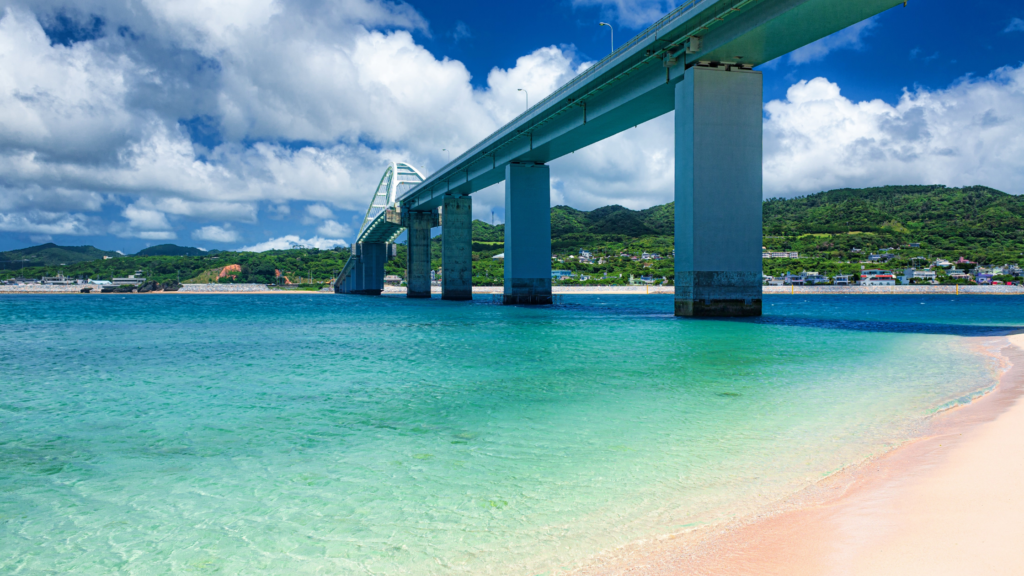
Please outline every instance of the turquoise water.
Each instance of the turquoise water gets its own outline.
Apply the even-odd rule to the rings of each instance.
[[[995,383],[999,360],[971,349],[975,337],[1024,326],[1024,300],[1007,297],[766,296],[764,317],[755,321],[698,321],[673,318],[671,296],[566,296],[558,306],[539,308],[334,295],[4,296],[0,305],[0,573],[37,574],[543,574],[573,566],[591,554],[643,537],[727,519],[769,502],[910,437],[934,410]]]

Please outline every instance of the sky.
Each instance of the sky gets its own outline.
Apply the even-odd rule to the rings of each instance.
[[[674,0],[569,0],[502,2],[411,0],[0,0],[0,251],[52,242],[133,253],[148,246],[167,243],[211,249],[266,250],[300,244],[325,248],[352,242],[381,174],[391,161],[405,161],[429,173],[482,139],[525,109],[524,87],[535,103],[611,50],[610,23],[616,45],[625,42],[675,6]],[[1013,194],[1024,194],[1024,0],[965,3],[948,0],[914,0],[764,65],[764,197],[792,197],[836,188],[902,184],[986,185]],[[673,200],[673,114],[668,114],[551,163],[552,202],[586,210],[613,204],[639,209]],[[475,218],[503,222],[503,186],[473,194]]]

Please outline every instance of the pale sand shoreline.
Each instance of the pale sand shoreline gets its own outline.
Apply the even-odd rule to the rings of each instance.
[[[578,576],[623,574],[656,576],[702,574],[721,576],[742,575],[816,576],[949,575],[1024,575],[1024,402],[1018,401],[1024,393],[1024,334],[1007,336],[1009,345],[1003,348],[1004,364],[1009,366],[994,389],[973,402],[933,416],[926,435],[874,459],[835,474],[755,517],[716,527],[635,544],[597,556],[590,565],[571,573]]]

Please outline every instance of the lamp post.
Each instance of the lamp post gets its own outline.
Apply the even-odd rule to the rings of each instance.
[[[602,22],[598,24],[601,26],[608,26],[611,32],[611,52],[614,52],[614,30],[613,28],[610,24]]]
[[[447,152],[448,161],[450,164],[450,151],[446,149],[443,149],[441,150]]]
[[[516,90],[523,92],[525,96],[526,100],[526,109],[528,110],[529,108],[528,91],[524,89],[520,88]]]

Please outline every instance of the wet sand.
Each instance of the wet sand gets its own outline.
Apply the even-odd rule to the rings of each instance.
[[[755,517],[702,531],[680,534],[635,544],[602,555],[575,575],[641,574],[646,575],[864,575],[1024,575],[1024,402],[1018,401],[1024,393],[1024,335],[1009,336],[1002,354],[1008,367],[996,389],[971,403],[933,416],[926,435],[880,457],[838,473]]]

